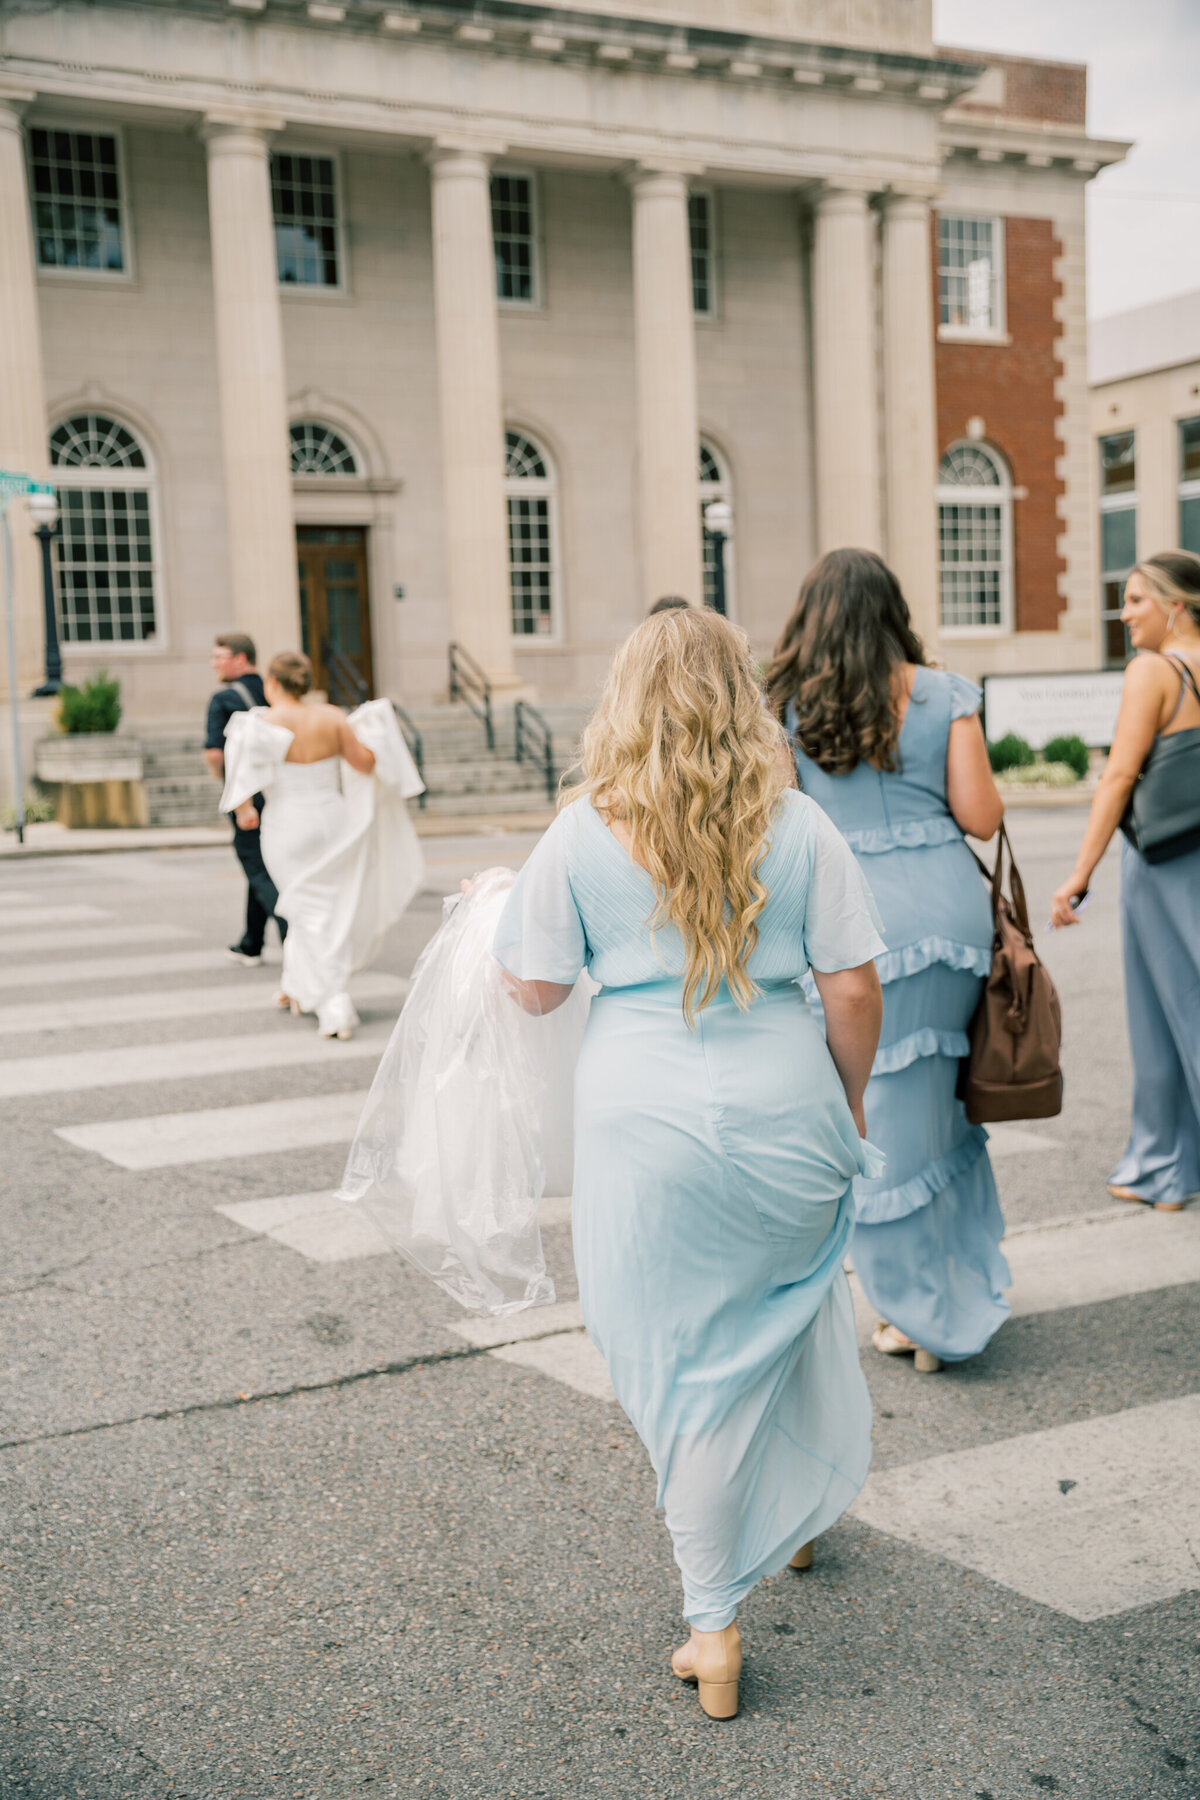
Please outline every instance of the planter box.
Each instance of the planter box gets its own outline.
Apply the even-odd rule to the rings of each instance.
[[[43,739],[37,745],[35,767],[37,778],[56,793],[56,822],[69,827],[137,827],[147,825],[148,813],[143,777],[143,756],[140,741],[108,733],[79,733]]]

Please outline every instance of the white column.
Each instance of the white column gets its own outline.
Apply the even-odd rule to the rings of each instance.
[[[885,472],[888,560],[900,582],[919,632],[931,644],[936,641],[939,621],[936,501],[937,430],[934,367],[934,338],[929,201],[926,197],[894,195],[886,203],[883,222],[883,343],[885,430]]]
[[[208,155],[209,212],[213,268],[218,389],[222,435],[231,585],[226,613],[231,625],[251,633],[264,663],[278,650],[300,646],[297,568],[288,441],[284,352],[269,174],[269,139],[278,125],[208,118],[203,129]]]
[[[47,426],[36,277],[21,120],[22,110],[35,95],[15,93],[0,93],[0,468],[46,480],[48,459]],[[40,554],[23,501],[10,501],[9,517],[13,546],[17,675],[22,692],[39,683],[43,672],[43,620]],[[3,634],[0,630],[0,705],[8,698]]]
[[[816,201],[812,277],[812,311],[817,533],[820,552],[846,546],[882,550],[879,463],[879,430],[876,353],[873,219],[866,192],[829,188]]]
[[[639,531],[642,599],[646,606],[666,594],[678,595],[695,604],[702,604],[701,533],[699,514],[696,367],[686,175],[649,168],[635,173],[630,180],[633,197],[633,264],[635,313]]]
[[[488,156],[476,149],[438,148],[430,155],[436,331],[445,524],[452,637],[481,664],[494,684],[514,685],[507,515],[504,487],[504,426]]]

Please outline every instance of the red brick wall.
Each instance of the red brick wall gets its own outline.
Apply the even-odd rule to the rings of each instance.
[[[960,52],[939,47],[939,54],[965,60],[984,55],[988,67],[1002,69],[1004,76],[1004,101],[1001,107],[979,103],[969,93],[955,103],[955,111],[983,116],[1044,120],[1083,127],[1086,121],[1087,68],[1084,64],[1039,61],[977,52]]]
[[[1062,288],[1053,273],[1053,259],[1061,249],[1048,219],[1009,217],[1005,223],[1006,344],[937,342],[935,358],[940,456],[953,442],[966,437],[969,418],[983,418],[986,439],[1007,458],[1015,488],[1027,491],[1013,506],[1015,623],[1018,630],[1054,630],[1066,602],[1058,594],[1058,577],[1066,565],[1056,546],[1060,528],[1056,503],[1065,486],[1054,466],[1062,448],[1055,425],[1063,410],[1053,386],[1063,367],[1056,353],[1057,326],[1052,305]]]

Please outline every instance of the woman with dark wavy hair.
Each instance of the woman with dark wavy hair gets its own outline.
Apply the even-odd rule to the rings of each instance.
[[[831,816],[859,861],[882,913],[887,951],[875,959],[884,994],[884,1024],[865,1099],[867,1135],[888,1157],[882,1178],[855,1180],[858,1221],[852,1259],[862,1286],[881,1317],[872,1342],[883,1354],[914,1354],[919,1371],[979,1353],[1007,1315],[1008,1268],[999,1247],[1004,1228],[982,1127],[971,1127],[955,1091],[959,1060],[968,1051],[967,1028],[991,962],[992,922],[989,900],[962,834],[989,839],[1000,825],[1004,808],[993,781],[978,713],[980,690],[965,678],[929,667],[896,578],[877,555],[842,548],[825,555],[807,575],[768,670],[769,701],[792,741],[801,788]]]

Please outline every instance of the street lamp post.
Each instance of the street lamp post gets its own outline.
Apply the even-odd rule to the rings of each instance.
[[[57,517],[57,501],[53,490],[22,473],[0,470],[0,601],[3,607],[5,642],[8,670],[14,800],[14,822],[18,844],[24,844],[25,812],[17,676],[12,547],[8,510],[10,500],[18,494],[44,501],[48,498],[54,500],[54,516]],[[55,631],[55,647],[57,652],[57,635]]]
[[[714,610],[724,617],[727,613],[725,548],[732,523],[732,508],[725,500],[714,500],[705,506],[703,513],[705,527],[713,546],[714,588]]]
[[[62,660],[58,634],[52,562],[52,545],[59,514],[57,498],[53,491],[39,491],[29,494],[27,504],[36,527],[35,533],[41,547],[44,618],[44,642],[45,680],[33,693],[33,697],[52,697],[60,693],[62,688]]]

